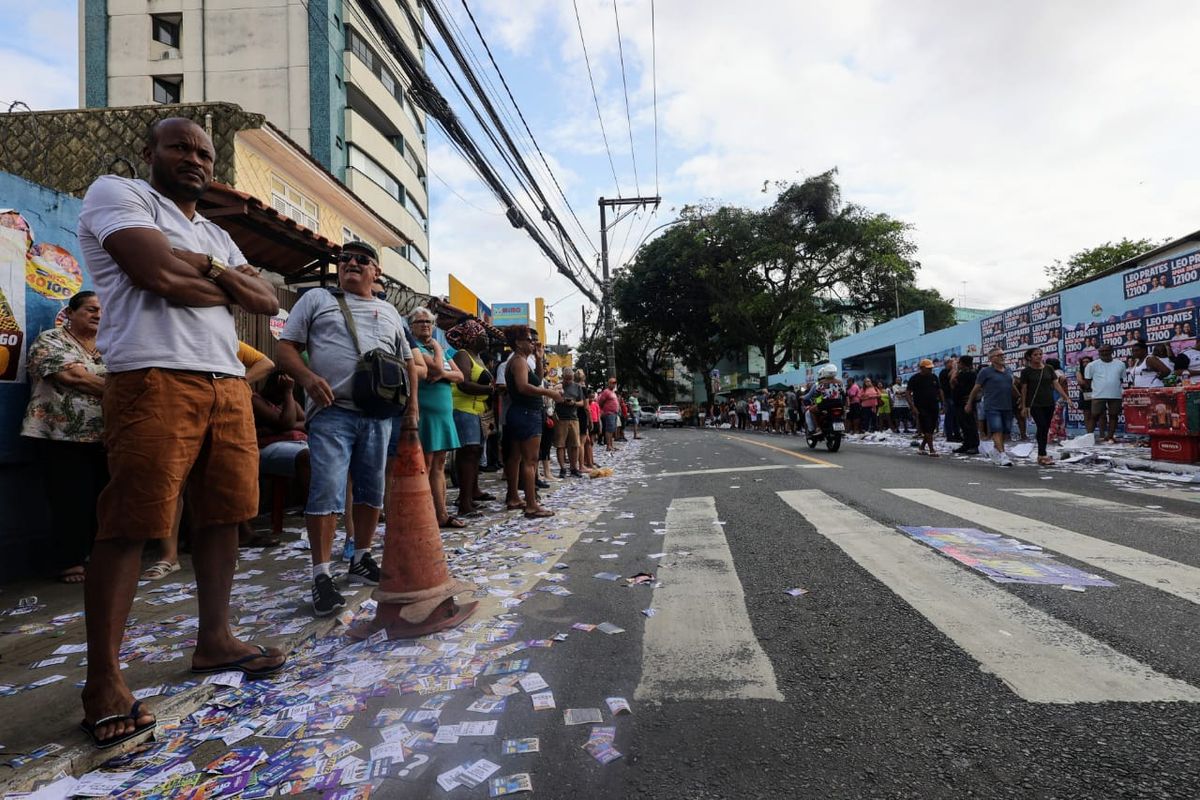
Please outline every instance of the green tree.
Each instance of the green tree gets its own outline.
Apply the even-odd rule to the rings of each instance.
[[[667,375],[673,364],[673,356],[660,333],[633,324],[616,324],[614,344],[622,389],[649,393],[662,402],[673,402],[676,392],[676,385]],[[603,384],[606,374],[607,350],[603,330],[599,330],[589,340],[582,342],[577,352],[577,362],[587,373],[590,386]]]
[[[1130,240],[1124,237],[1118,242],[1107,242],[1099,246],[1077,252],[1064,261],[1057,260],[1043,269],[1051,284],[1037,296],[1042,296],[1056,292],[1078,282],[1103,274],[1117,265],[1159,246],[1160,242],[1149,239]]]

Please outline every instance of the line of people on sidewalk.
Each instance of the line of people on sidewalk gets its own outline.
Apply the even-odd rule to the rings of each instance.
[[[97,289],[71,298],[62,327],[43,333],[30,349],[32,397],[23,432],[38,443],[44,469],[72,482],[75,502],[55,504],[55,528],[67,531],[69,563],[61,577],[84,584],[88,657],[81,726],[99,747],[109,747],[154,728],[155,718],[123,682],[118,655],[149,540],[163,543],[167,559],[186,495],[200,620],[191,667],[197,673],[237,670],[254,679],[272,675],[286,666],[287,653],[237,639],[230,628],[229,603],[240,532],[259,511],[259,471],[290,475],[302,484],[313,565],[312,603],[315,614],[333,614],[346,603],[333,582],[333,546],[338,514],[346,511],[355,542],[348,577],[353,583],[378,584],[381,570],[370,552],[382,509],[387,506],[386,466],[404,427],[419,431],[439,523],[446,528],[465,526],[447,507],[444,466],[449,453],[456,452],[459,516],[479,514],[478,470],[490,427],[500,428],[510,505],[537,519],[554,513],[539,503],[536,474],[546,427],[562,425],[560,464],[578,474],[593,463],[589,444],[603,431],[606,450],[612,450],[620,404],[614,379],[597,395],[547,384],[541,344],[528,326],[506,329],[511,355],[494,371],[486,362],[487,330],[471,319],[446,332],[447,349],[436,337],[434,315],[425,308],[411,313],[407,326],[394,306],[377,296],[380,267],[376,250],[362,242],[346,243],[337,261],[338,289],[306,291],[290,312],[277,348],[278,366],[239,347],[232,308],[270,317],[279,311],[276,288],[253,268],[227,233],[197,212],[197,202],[212,181],[216,153],[205,129],[186,119],[160,120],[149,130],[143,153],[150,171],[149,181],[107,176],[96,179],[84,198],[78,229],[80,247]],[[354,382],[365,355],[379,353],[401,366],[408,390],[394,413],[369,414],[355,402]],[[160,577],[177,569],[177,558],[157,564]],[[265,380],[259,392],[251,392],[250,379]],[[304,389],[303,408],[293,390]]]

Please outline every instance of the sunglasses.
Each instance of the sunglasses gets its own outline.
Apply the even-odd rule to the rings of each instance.
[[[362,266],[368,266],[374,262],[370,256],[363,254],[357,254],[343,253],[338,256],[338,263],[347,263],[354,262]]]
[[[410,323],[414,325],[419,324],[433,324],[433,320],[427,320],[424,319],[420,320],[414,320]]]

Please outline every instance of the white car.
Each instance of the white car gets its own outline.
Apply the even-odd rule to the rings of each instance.
[[[677,427],[682,426],[682,416],[678,407],[674,405],[660,405],[655,412],[654,423],[655,428],[671,425]]]

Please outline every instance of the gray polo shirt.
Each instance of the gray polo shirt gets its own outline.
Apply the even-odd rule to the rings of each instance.
[[[289,314],[280,338],[296,344],[309,353],[309,368],[328,382],[334,394],[335,405],[351,410],[358,410],[352,399],[352,378],[360,353],[355,347],[336,297],[326,289],[311,289],[301,296]],[[379,349],[407,360],[412,359],[412,352],[405,336],[403,320],[394,306],[377,298],[345,294],[347,304],[354,319],[362,352]],[[306,403],[306,413],[311,419],[320,409],[310,396]]]
[[[243,375],[246,371],[237,358],[238,343],[232,310],[224,306],[196,308],[175,305],[154,293],[138,288],[102,245],[109,235],[126,228],[150,228],[160,230],[175,248],[210,255],[232,267],[248,263],[226,232],[197,213],[189,220],[173,201],[156,191],[146,181],[103,175],[92,184],[85,196],[78,223],[78,236],[83,258],[93,278],[103,311],[96,343],[110,372],[122,372],[152,367]]]

